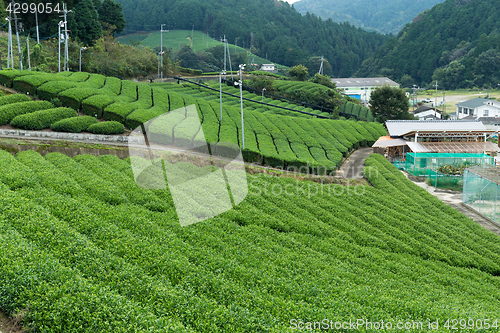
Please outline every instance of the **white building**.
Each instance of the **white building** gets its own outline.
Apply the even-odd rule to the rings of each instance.
[[[364,103],[369,103],[371,93],[376,87],[380,87],[386,85],[393,87],[399,87],[399,84],[385,77],[379,77],[375,78],[333,78],[331,82],[335,83],[338,89],[344,90],[345,94],[351,97],[356,98],[360,100]]]
[[[421,106],[411,113],[420,120],[437,120],[442,119],[442,111],[441,111],[437,109],[426,106]]]
[[[262,71],[274,72],[276,70],[275,68],[275,64],[262,64],[260,68],[261,72]]]
[[[492,118],[500,117],[500,102],[494,100],[481,98],[475,98],[470,100],[456,104],[457,108],[455,116],[457,119],[461,119],[470,116],[477,118],[486,117],[494,117]]]

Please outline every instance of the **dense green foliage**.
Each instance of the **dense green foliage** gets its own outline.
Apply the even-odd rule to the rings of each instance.
[[[420,13],[427,9],[431,8],[435,5],[445,0],[360,0],[356,1],[350,0],[338,0],[334,1],[324,0],[302,0],[293,4],[297,11],[304,14],[308,12],[316,15],[326,20],[329,18],[336,22],[343,22],[347,21],[351,24],[365,29],[387,34],[391,33],[397,34],[405,24],[409,22]]]
[[[368,159],[365,174],[374,186],[361,187],[320,184],[284,178],[247,175],[250,188],[247,198],[235,208],[215,218],[184,228],[179,225],[169,190],[143,190],[135,185],[129,162],[108,155],[96,157],[86,155],[70,158],[55,152],[44,157],[32,151],[21,152],[15,157],[0,150],[0,307],[10,315],[15,309],[26,309],[24,323],[35,330],[50,332],[220,332],[290,331],[292,319],[315,321],[325,318],[341,322],[354,318],[364,318],[369,321],[421,321],[426,328],[429,320],[443,323],[449,318],[496,319],[500,302],[500,239],[409,181],[380,155]],[[185,162],[185,170],[196,172],[198,168]],[[163,204],[156,209],[143,202]]]
[[[500,79],[499,73],[500,63],[500,20],[498,20],[500,9],[496,0],[473,1],[465,0],[447,0],[418,16],[395,37],[387,41],[385,45],[378,49],[374,57],[366,60],[357,75],[361,77],[367,77],[380,75],[389,77],[400,82],[404,75],[410,75],[414,83],[424,87],[432,81],[438,80],[441,88],[449,89],[496,86]]]
[[[91,125],[87,128],[87,131],[96,134],[112,135],[113,134],[121,134],[124,132],[125,128],[123,124],[115,121],[104,121],[106,122],[102,122]]]
[[[30,76],[28,81],[22,76],[13,82],[24,82],[20,87],[37,93],[42,87],[48,97],[56,96],[63,106],[78,109],[82,108],[88,116],[67,118],[50,125],[54,131],[76,132],[85,131],[91,125],[98,122],[97,117],[120,122],[130,129],[134,129],[150,120],[173,110],[192,105],[196,106],[199,118],[194,123],[201,121],[205,142],[212,144],[223,145],[227,143],[243,146],[240,108],[238,98],[232,97],[223,101],[223,119],[220,121],[220,106],[217,94],[206,93],[206,88],[200,87],[204,92],[194,90],[188,85],[163,84],[151,86],[82,72],[75,73],[41,74]],[[328,113],[270,99],[265,102],[312,113],[307,115],[274,107],[263,108],[260,104],[246,101],[244,115],[245,141],[244,158],[248,161],[281,168],[294,168],[301,167],[314,173],[333,173],[348,152],[361,146],[370,145],[386,133],[381,124],[361,123],[323,119],[312,119],[314,114],[332,116]],[[295,83],[308,86],[304,91],[320,91],[315,95],[333,100],[338,92],[322,85],[309,82],[282,81],[286,83]],[[182,131],[190,122],[179,119],[182,124],[177,129],[176,137],[189,146],[195,141],[198,128],[187,128],[197,132]],[[163,136],[166,126],[154,131],[152,135]],[[197,92],[192,95],[180,93],[179,88]],[[246,92],[243,96],[260,100],[259,96]],[[239,93],[237,88],[225,86],[229,92]],[[64,90],[60,91],[57,84],[48,85],[52,82],[60,82]],[[10,71],[1,71],[0,79],[5,75],[10,75]],[[293,117],[285,117],[280,114],[296,115]],[[359,117],[370,120],[367,114]],[[69,82],[73,84],[63,85]]]
[[[377,121],[384,122],[387,120],[413,119],[413,115],[408,112],[409,108],[409,100],[405,93],[405,91],[397,87],[392,87],[385,85],[381,87],[377,87],[371,92],[369,104],[370,104],[370,110]]]
[[[51,129],[57,132],[65,132],[78,133],[87,130],[88,127],[98,122],[96,118],[89,116],[75,116],[77,117],[65,118],[50,125]]]
[[[2,96],[0,98],[0,106],[13,103],[24,102],[31,101],[31,99],[29,96],[22,94],[10,94],[12,95],[8,95]]]
[[[48,128],[54,123],[63,119],[68,118],[75,117],[79,114],[73,109],[64,107],[60,107],[58,108],[48,109],[34,112],[18,116],[13,119],[10,124],[15,127],[27,130],[38,130]]]
[[[372,55],[375,49],[385,41],[388,37],[355,28],[347,23],[339,24],[330,21],[324,21],[313,15],[302,16],[287,3],[273,0],[258,0],[246,1],[244,6],[237,0],[184,0],[166,1],[168,0],[139,2],[131,0],[120,0],[125,18],[129,25],[128,32],[150,30],[165,23],[165,29],[183,29],[208,30],[209,35],[218,38],[224,34],[231,43],[238,37],[238,44],[258,55],[279,64],[289,66],[303,64],[313,71],[318,71],[319,65],[311,66],[310,61],[317,63],[317,57],[323,55],[331,66],[331,72],[324,72],[329,75],[348,77],[358,69],[363,61]]]
[[[49,109],[54,107],[54,105],[47,101],[29,101],[27,102],[23,102],[8,104],[0,106],[0,125],[4,125],[9,123],[13,119],[17,116],[37,111],[42,110]]]

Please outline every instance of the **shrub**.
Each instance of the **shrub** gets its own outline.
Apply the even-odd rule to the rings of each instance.
[[[42,99],[47,100],[54,98],[61,92],[68,89],[77,87],[77,83],[69,81],[50,81],[45,83],[38,87],[37,92],[38,96]]]
[[[92,116],[99,118],[103,118],[103,110],[109,105],[113,103],[117,100],[117,97],[112,96],[108,95],[94,95],[82,101],[82,111],[85,115]]]
[[[15,118],[16,116],[33,112],[41,110],[49,109],[55,107],[50,102],[46,101],[30,101],[28,102],[24,102],[5,105],[0,107],[0,125],[4,125],[7,124]]]
[[[79,133],[79,132],[87,130],[89,126],[98,122],[96,118],[89,116],[78,116],[75,117],[64,119],[52,124],[51,127],[54,131],[63,132]]]
[[[59,108],[55,108],[38,111],[22,115],[17,116],[11,121],[11,125],[15,127],[24,129],[29,130],[38,130],[51,127],[50,125],[60,120],[67,118],[75,117],[78,115],[76,111],[70,108],[60,107]]]
[[[65,79],[62,77],[58,77],[54,74],[40,74],[36,75],[31,75],[19,77],[13,80],[13,88],[21,92],[28,93],[31,95],[37,94],[37,88],[47,82],[52,80],[56,80],[60,81]]]
[[[116,134],[121,134],[123,133],[125,129],[124,125],[118,122],[114,121],[106,121],[104,122],[96,123],[89,126],[87,130],[89,132],[96,134],[103,134],[107,135]]]
[[[9,95],[1,97],[0,98],[0,106],[1,106],[14,103],[24,102],[31,101],[31,99],[29,96],[22,94],[11,94],[13,95]]]
[[[77,88],[72,88],[64,91],[58,94],[58,98],[60,99],[64,106],[70,107],[76,110],[81,110],[81,102],[85,99],[91,96],[96,95],[101,93],[98,89],[92,88],[79,87]]]
[[[39,74],[40,73],[34,72],[17,70],[13,70],[7,69],[8,70],[4,70],[0,71],[0,84],[4,84],[6,86],[10,88],[12,88],[13,84],[13,81],[16,77]]]

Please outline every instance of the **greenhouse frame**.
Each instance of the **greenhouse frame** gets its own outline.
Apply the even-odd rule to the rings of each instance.
[[[494,167],[484,168],[486,167],[473,167],[465,170],[463,180],[463,190],[462,201],[465,206],[479,213],[493,222],[500,226],[500,168]]]
[[[432,172],[433,176],[437,173],[439,168],[446,165],[461,166],[490,166],[495,164],[494,157],[486,154],[460,153],[407,153],[406,155],[405,170],[413,176],[428,176],[431,170],[435,172]]]

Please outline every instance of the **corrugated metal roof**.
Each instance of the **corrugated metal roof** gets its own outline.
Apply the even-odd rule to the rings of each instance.
[[[412,150],[412,152],[416,153],[431,152],[431,151],[426,148],[426,147],[421,144],[417,142],[406,142],[407,146]]]
[[[399,87],[399,84],[393,81],[386,77],[379,77],[375,78],[332,78],[332,82],[336,84],[337,88],[352,87],[371,87],[387,85],[391,86],[395,86]]]
[[[487,131],[483,124],[483,123],[478,120],[465,121],[459,120],[429,120],[425,121],[415,120],[388,120],[385,124],[391,137],[398,137],[410,132],[419,131],[434,131],[438,132],[443,131]]]
[[[487,102],[492,102],[491,100],[482,98],[475,98],[470,100],[456,104],[458,106],[467,108],[474,109],[483,105]]]
[[[407,141],[403,139],[393,139],[389,137],[385,136],[380,138],[372,146],[372,147],[381,148],[391,147],[398,146],[405,146],[407,143]]]

